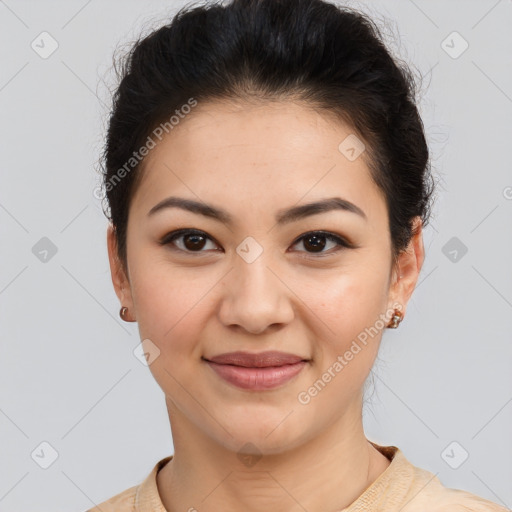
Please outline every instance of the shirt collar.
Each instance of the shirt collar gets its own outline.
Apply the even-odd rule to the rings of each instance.
[[[171,460],[173,456],[172,455],[164,458],[157,462],[150,473],[142,483],[138,486],[135,498],[135,512],[167,512],[162,503],[158,490],[156,477],[159,470],[163,468],[167,462]]]
[[[390,460],[390,464],[368,488],[351,505],[339,512],[360,512],[372,509],[379,509],[379,505],[388,494],[386,490],[393,484],[392,500],[398,504],[402,503],[407,492],[412,478],[411,466],[399,448],[395,446],[381,446],[369,441],[373,446]],[[157,462],[145,480],[138,486],[135,498],[135,512],[167,512],[162,503],[157,486],[157,473],[172,459],[172,455],[164,458]],[[386,501],[386,506],[393,505]]]

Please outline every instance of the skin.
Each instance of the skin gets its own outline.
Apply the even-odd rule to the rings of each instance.
[[[387,211],[383,194],[372,181],[363,155],[351,162],[337,148],[352,131],[350,127],[294,102],[237,105],[224,102],[212,102],[199,105],[147,155],[143,179],[130,204],[127,234],[127,269],[118,261],[114,234],[110,226],[106,234],[113,285],[121,304],[129,308],[128,321],[138,321],[141,340],[150,339],[161,352],[148,367],[165,394],[175,450],[174,457],[156,476],[162,502],[168,511],[254,511],[317,512],[348,507],[389,465],[389,460],[368,442],[362,426],[363,386],[375,360],[384,328],[368,340],[359,353],[306,405],[298,402],[298,393],[309,389],[365,329],[399,302],[403,316],[425,258],[420,218],[415,219],[418,231],[395,267],[392,263]],[[201,358],[237,350],[253,352],[279,350],[311,359],[302,372],[278,388],[267,391],[245,391],[223,381]],[[365,212],[367,220],[351,212],[338,210],[323,212],[279,227],[274,217],[279,210],[334,196],[349,200]],[[170,195],[201,201],[229,211],[233,218],[233,226],[175,207],[147,216],[149,209]],[[315,230],[326,230],[352,242],[357,248],[343,248],[326,239],[322,257],[300,236]],[[211,237],[193,253],[183,236],[168,246],[158,244],[167,233],[182,228],[196,228]],[[264,250],[256,260],[248,264],[235,250],[247,236],[252,236]],[[246,443],[253,444],[243,452],[263,455],[253,465],[244,464],[237,455]]]

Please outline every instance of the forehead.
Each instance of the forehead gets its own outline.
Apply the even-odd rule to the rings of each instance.
[[[179,194],[192,199],[201,199],[223,205],[239,206],[239,211],[255,201],[271,209],[337,195],[358,204],[363,210],[378,210],[385,204],[380,191],[371,179],[364,152],[357,158],[348,158],[343,142],[354,137],[353,130],[346,124],[320,114],[306,105],[292,102],[278,102],[258,104],[236,104],[229,102],[198,103],[149,153],[144,163],[144,174],[132,204],[134,209],[147,211],[166,196]]]

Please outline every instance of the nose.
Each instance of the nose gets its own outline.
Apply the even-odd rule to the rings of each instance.
[[[249,263],[237,255],[234,262],[234,267],[224,279],[224,294],[219,314],[220,319],[223,324],[231,329],[236,328],[242,329],[253,334],[260,334],[271,328],[285,325],[293,320],[294,312],[292,304],[293,294],[287,286],[283,273],[279,271],[278,266],[272,263],[264,251],[256,260]]]

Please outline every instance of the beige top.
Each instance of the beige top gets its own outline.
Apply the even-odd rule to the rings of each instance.
[[[382,446],[372,443],[372,444],[392,462],[377,479],[365,490],[361,496],[348,507],[339,512],[481,512],[510,512],[507,508],[465,491],[444,487],[434,474],[412,465],[398,447],[392,446]],[[161,501],[156,480],[157,472],[172,458],[172,454],[160,460],[141,484],[131,487],[86,512],[167,512]]]

